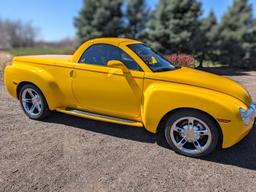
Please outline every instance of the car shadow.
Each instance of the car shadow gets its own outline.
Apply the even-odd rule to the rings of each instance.
[[[153,134],[149,132],[142,128],[116,124],[112,123],[108,123],[99,121],[92,120],[64,114],[62,113],[56,112],[52,112],[52,114],[46,119],[44,121],[52,123],[62,124],[76,128],[82,129],[90,131],[97,133],[108,135],[115,137],[131,140],[148,143],[155,143],[155,134]]]
[[[157,135],[150,133],[144,129],[140,128],[116,124],[108,123],[81,118],[60,113],[54,111],[51,116],[45,120],[46,122],[66,125],[75,128],[82,129],[90,131],[97,133],[109,135],[115,137],[136,141],[147,143],[157,143],[159,146],[170,149],[163,138],[163,134],[157,134]],[[232,147],[227,149],[217,149],[212,153],[200,159],[217,163],[236,166],[247,169],[256,170],[256,123],[253,129],[248,136],[239,143]]]

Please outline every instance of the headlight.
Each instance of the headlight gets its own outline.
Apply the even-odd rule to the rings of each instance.
[[[245,109],[241,108],[239,109],[241,117],[245,125],[247,125],[251,122],[250,121],[251,116],[253,116],[256,109],[256,106],[254,102],[253,104],[251,104],[247,111]]]

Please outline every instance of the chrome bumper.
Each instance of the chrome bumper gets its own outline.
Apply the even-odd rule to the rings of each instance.
[[[242,108],[239,109],[241,117],[245,125],[248,125],[250,123],[250,119],[254,118],[255,116],[256,107],[256,103],[254,103],[256,102],[252,103],[249,107],[247,111]]]

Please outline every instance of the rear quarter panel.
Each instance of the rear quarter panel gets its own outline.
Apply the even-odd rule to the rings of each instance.
[[[71,88],[71,79],[69,74],[72,69],[73,64],[65,65],[66,66],[55,64],[57,65],[51,65],[43,64],[18,61],[13,61],[12,65],[7,67],[5,71],[4,80],[7,89],[12,96],[18,98],[17,92],[17,88],[22,82],[26,82],[31,83],[37,86],[41,90],[45,97],[51,110],[55,109],[58,107],[65,106],[74,105],[75,102],[72,95]]]

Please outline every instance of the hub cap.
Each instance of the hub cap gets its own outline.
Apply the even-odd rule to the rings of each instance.
[[[189,154],[193,154],[193,155],[202,153],[203,152],[210,146],[212,139],[211,131],[210,130],[208,126],[201,120],[197,118],[193,117],[185,117],[179,119],[175,121],[171,128],[170,134],[171,138],[172,141],[177,148],[184,153]]]
[[[22,104],[24,109],[29,116],[34,117],[38,116],[41,113],[42,109],[42,102],[41,98],[38,93],[34,90],[30,88],[26,88],[22,93]]]

